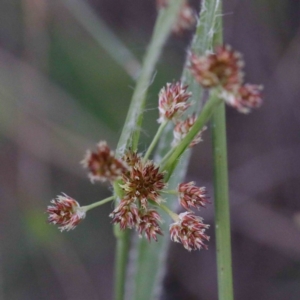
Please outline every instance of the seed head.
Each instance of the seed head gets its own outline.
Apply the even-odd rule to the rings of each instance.
[[[176,121],[191,104],[186,101],[191,97],[192,93],[187,91],[188,86],[183,86],[181,82],[177,82],[175,83],[167,83],[166,87],[162,88],[159,94],[159,111],[160,117],[158,120],[159,123],[162,123],[167,120],[171,120]]]
[[[179,14],[175,23],[172,30],[174,34],[181,35],[184,31],[192,29],[196,23],[196,17],[194,12],[192,8],[187,2],[188,1],[184,1],[180,9]],[[158,0],[156,1],[157,7],[158,9],[167,7],[168,6],[170,1],[168,0]]]
[[[147,161],[146,163],[140,161],[136,163],[128,173],[124,173],[122,178],[124,183],[119,186],[124,190],[127,199],[138,200],[143,208],[145,209],[147,208],[148,198],[158,203],[160,202],[159,194],[161,190],[165,187],[164,178],[164,173],[160,172],[158,167],[151,161]]]
[[[82,209],[77,201],[70,197],[65,194],[62,195],[58,195],[55,199],[51,200],[52,205],[47,207],[47,213],[49,214],[48,218],[48,222],[59,226],[58,228],[62,231],[68,231],[75,228],[79,224],[81,220],[85,218],[86,212]]]
[[[192,115],[187,118],[187,119],[183,121],[179,121],[176,125],[173,131],[173,135],[174,137],[173,141],[171,145],[174,147],[178,145],[183,138],[187,135],[191,128],[194,124],[196,120],[196,116],[194,115]],[[189,147],[192,147],[202,141],[202,134],[206,129],[206,127],[204,127],[194,138]]]
[[[184,212],[179,215],[178,221],[170,225],[170,230],[171,240],[175,242],[182,243],[185,249],[189,251],[203,248],[207,249],[207,247],[204,243],[205,239],[207,242],[210,238],[203,232],[210,226],[202,223],[202,219],[191,212]]]
[[[189,210],[189,208],[193,207],[199,209],[201,208],[199,207],[205,207],[206,203],[209,203],[208,198],[207,191],[205,187],[196,187],[194,182],[191,182],[187,183],[182,183],[178,185],[179,199],[180,203],[185,209]]]
[[[106,181],[113,181],[121,177],[123,172],[127,169],[124,163],[120,160],[116,158],[114,152],[110,150],[110,149],[105,141],[102,141],[97,144],[97,148],[96,152],[87,151],[85,157],[82,162],[83,166],[89,170],[89,176],[92,182],[97,181],[105,182]]]
[[[182,35],[186,30],[190,30],[195,26],[196,22],[196,18],[195,13],[191,6],[187,3],[185,2],[182,6],[180,10],[178,18],[174,26],[173,27],[173,33],[177,34],[178,35]]]
[[[131,199],[125,198],[126,199],[122,199],[120,203],[109,216],[113,218],[112,223],[119,223],[121,229],[132,228],[133,228],[138,224],[140,220],[139,213],[138,209],[136,205]]]
[[[163,235],[163,234],[160,227],[158,222],[161,222],[161,218],[159,214],[156,210],[152,209],[150,209],[143,212],[145,213],[141,212],[140,217],[140,221],[138,225],[137,224],[137,229],[139,233],[140,236],[142,236],[143,232],[149,241],[151,241],[151,238],[156,241],[157,241],[157,234]]]
[[[209,53],[203,56],[198,56],[195,54],[191,54],[190,59],[190,69],[196,80],[205,88],[209,88],[218,86],[222,86],[225,90],[231,91],[242,84],[243,79],[243,75],[242,68],[245,65],[241,58],[241,54],[237,52],[232,50],[230,46],[220,46],[215,48],[215,53]]]

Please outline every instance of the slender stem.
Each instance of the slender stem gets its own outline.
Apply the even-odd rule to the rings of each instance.
[[[178,195],[179,194],[177,190],[162,190],[164,191],[160,191],[163,193],[173,195]]]
[[[86,1],[80,0],[64,0],[60,2],[73,14],[76,19],[85,29],[90,35],[114,60],[117,63],[128,73],[131,78],[135,80],[141,68],[139,61],[137,60],[131,52],[105,23],[105,22],[101,20],[100,16],[96,14]]]
[[[226,131],[226,127],[225,104],[223,103],[217,107],[212,117],[212,136],[213,148],[214,170],[214,176],[215,220],[216,242],[217,267],[218,277],[218,288],[219,300],[233,300],[233,284],[232,275],[231,252],[230,216],[229,206],[228,183],[227,150]],[[222,25],[221,18],[218,19],[219,28],[214,37],[214,44],[222,44]],[[220,2],[219,10],[219,14],[221,14],[221,4]]]
[[[137,147],[142,123],[142,114],[144,111],[145,102],[147,93],[156,65],[166,41],[168,38],[181,6],[184,0],[173,0],[167,8],[160,10],[155,26],[153,34],[146,54],[143,62],[143,66],[132,97],[130,106],[122,133],[121,134],[118,145],[118,154],[122,154],[122,151],[130,147],[135,151]]]
[[[96,207],[100,206],[109,202],[117,198],[115,197],[117,196],[112,196],[110,197],[109,197],[100,201],[96,202],[86,206],[83,206],[82,209],[84,209],[86,212]]]
[[[195,136],[196,136],[210,118],[212,115],[216,107],[222,102],[219,98],[214,95],[218,93],[213,93],[209,100],[205,105],[199,116],[193,126],[188,133],[184,138],[174,150],[172,154],[167,161],[162,167],[162,171],[163,170],[169,171],[165,179],[168,180],[177,165],[180,157],[190,144]]]
[[[161,160],[160,163],[160,165],[164,165],[174,151],[174,148],[171,148],[165,155]]]
[[[115,300],[123,300],[124,298],[125,290],[126,268],[128,259],[128,255],[130,244],[130,233],[128,229],[127,229],[123,231],[119,228],[119,225],[115,225],[114,228],[114,233],[117,239],[117,247],[115,257],[115,291],[114,289],[115,295]]]
[[[170,210],[167,206],[163,204],[159,204],[158,206],[171,216],[171,217],[176,223],[179,219],[179,218],[177,214]]]
[[[147,160],[154,149],[166,126],[168,122],[166,121],[159,126],[159,127],[156,134],[153,139],[143,159],[145,163]]]

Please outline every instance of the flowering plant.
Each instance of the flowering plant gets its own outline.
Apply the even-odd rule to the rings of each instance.
[[[115,207],[109,216],[118,228],[115,232],[121,249],[118,258],[120,263],[117,272],[117,286],[116,299],[123,299],[126,250],[125,236],[120,233],[134,228],[140,237],[145,236],[148,241],[158,240],[158,235],[164,235],[162,228],[162,212],[168,214],[173,220],[169,227],[170,239],[183,245],[188,251],[206,249],[209,236],[205,233],[209,226],[203,223],[203,219],[195,214],[193,209],[200,209],[210,203],[207,188],[196,186],[194,182],[177,182],[177,189],[168,189],[169,183],[183,154],[201,141],[207,123],[214,114],[216,142],[215,154],[219,147],[224,149],[224,102],[245,114],[261,105],[261,86],[244,83],[243,62],[240,54],[217,39],[213,40],[216,35],[216,16],[220,11],[220,1],[203,1],[201,12],[194,41],[188,55],[186,66],[182,79],[165,85],[158,93],[158,130],[145,153],[139,153],[137,148],[146,94],[156,63],[163,45],[171,31],[181,34],[196,23],[196,17],[188,3],[182,0],[159,0],[157,4],[159,13],[152,40],[145,58],[144,65],[134,91],[125,126],[124,126],[116,152],[111,150],[105,141],[99,142],[95,151],[87,151],[82,163],[83,167],[87,169],[88,175],[92,182],[109,182],[113,187],[114,192],[111,197],[89,205],[80,207],[79,203],[67,195],[58,196],[47,209],[49,222],[59,226],[60,231],[74,229],[86,215],[87,211],[111,201],[115,201]],[[221,170],[223,183],[219,185],[217,173],[215,200],[223,196],[227,200],[226,156],[218,154],[222,161]],[[155,148],[169,128],[172,128],[174,138],[162,156],[152,157]],[[173,206],[164,201],[167,194],[176,199],[186,211],[178,214],[173,210]],[[225,238],[229,238],[228,202],[225,202],[225,226],[226,234]],[[191,114],[192,107],[199,101],[200,94],[203,106],[200,112]],[[227,269],[228,265],[219,267],[220,275],[225,267],[230,282],[231,274]],[[204,89],[206,93],[198,93]],[[220,190],[225,194],[220,196]],[[216,173],[220,172],[216,166]],[[221,211],[216,209],[217,215]],[[223,127],[219,132],[219,126]],[[202,37],[201,41],[196,39]]]

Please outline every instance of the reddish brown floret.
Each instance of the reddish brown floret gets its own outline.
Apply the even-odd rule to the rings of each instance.
[[[138,224],[140,220],[139,213],[138,209],[136,205],[131,199],[126,199],[126,198],[122,200],[121,201],[120,203],[109,216],[113,218],[112,223],[118,223],[120,224],[120,228],[124,230],[124,229],[129,228],[133,228]]]
[[[243,79],[243,75],[242,68],[244,64],[241,58],[241,54],[237,52],[232,50],[229,46],[220,46],[215,48],[215,53],[210,53],[206,55],[202,56],[198,56],[195,54],[191,54],[190,59],[190,69],[195,78],[203,87],[208,88],[220,86],[229,91],[234,90],[242,84]]]
[[[184,31],[192,29],[195,26],[196,22],[196,17],[195,13],[192,8],[188,3],[187,1],[184,1],[180,9],[179,14],[175,23],[172,30],[174,34],[181,35]],[[169,0],[158,0],[156,1],[157,7],[158,9],[167,7],[169,4]]]
[[[120,185],[124,192],[127,198],[138,201],[143,208],[147,209],[148,199],[152,200],[157,203],[161,202],[160,201],[159,196],[160,191],[165,187],[164,178],[164,173],[159,172],[159,167],[155,166],[153,162],[149,161],[145,162],[140,161],[134,166],[133,166],[129,173],[123,174],[123,184]]]
[[[85,218],[86,213],[80,206],[78,202],[65,194],[59,195],[54,199],[50,202],[54,205],[47,207],[47,213],[49,214],[48,218],[48,222],[53,224],[58,225],[60,230],[63,231],[65,230],[68,231],[75,228],[81,221],[81,220]]]
[[[89,170],[89,176],[92,182],[97,181],[102,181],[100,182],[109,181],[113,181],[121,177],[123,172],[125,172],[127,169],[124,163],[120,160],[115,157],[114,152],[110,150],[110,149],[105,141],[102,141],[98,143],[96,152],[92,152],[88,151],[85,157],[82,162],[83,166]]]
[[[180,142],[188,133],[194,124],[196,120],[196,116],[194,115],[192,115],[187,118],[187,119],[183,121],[179,121],[176,125],[173,131],[173,134],[174,138],[172,144],[173,147],[177,146]],[[189,147],[192,147],[202,141],[202,134],[205,129],[206,131],[206,127],[204,127],[194,138],[192,142],[190,143]]]
[[[206,204],[209,203],[208,199],[209,199],[206,188],[204,187],[197,187],[194,182],[190,182],[188,183],[182,183],[178,185],[179,199],[180,203],[185,209],[190,210],[188,209],[192,207],[195,208],[200,209],[200,207],[205,207]]]
[[[156,241],[157,241],[157,234],[162,235],[164,235],[163,234],[160,227],[158,222],[161,222],[161,218],[157,211],[153,209],[150,209],[140,214],[140,221],[138,225],[137,224],[137,229],[139,233],[140,236],[142,236],[143,232],[149,241],[151,241],[151,238]]]
[[[160,117],[158,120],[159,123],[163,123],[164,121],[171,120],[176,121],[191,104],[186,101],[191,97],[192,93],[187,91],[188,86],[183,86],[181,82],[177,82],[175,83],[167,83],[166,87],[162,88],[159,94],[159,111]]]
[[[207,247],[204,243],[204,241],[209,241],[209,237],[203,232],[210,226],[202,223],[202,219],[190,212],[184,212],[179,215],[179,220],[176,222],[170,225],[170,230],[171,240],[175,242],[182,243],[185,249],[189,251],[194,250],[207,249]]]

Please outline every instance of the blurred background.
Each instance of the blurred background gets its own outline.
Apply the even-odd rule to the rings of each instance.
[[[2,0],[0,4],[0,199],[0,299],[15,300],[22,299],[60,299],[75,300],[112,299],[113,282],[114,239],[108,215],[112,208],[111,203],[94,210],[75,231],[61,233],[53,226],[47,224],[45,210],[51,199],[63,191],[85,205],[111,195],[109,186],[91,184],[80,164],[86,149],[94,147],[99,140],[107,140],[111,148],[115,147],[123,124],[142,58],[150,38],[156,15],[155,1],[79,0]],[[234,284],[236,299],[263,300],[300,299],[300,127],[297,111],[300,115],[300,0],[260,0],[248,1],[224,0],[225,41],[244,54],[246,64],[247,82],[264,84],[264,106],[246,116],[228,108],[228,150],[229,154]],[[179,244],[172,244],[168,256],[168,270],[164,280],[163,300],[217,300],[216,270],[213,222],[213,205],[201,211],[206,223],[211,224],[209,250],[189,253]],[[149,92],[145,124],[139,149],[143,151],[157,127],[157,93],[164,84],[180,77],[187,47],[192,33],[170,39],[160,60]],[[198,185],[206,185],[212,194],[212,166],[209,130],[204,137],[205,142],[194,148],[187,179],[196,181]],[[194,9],[199,10],[199,1],[193,1]]]

